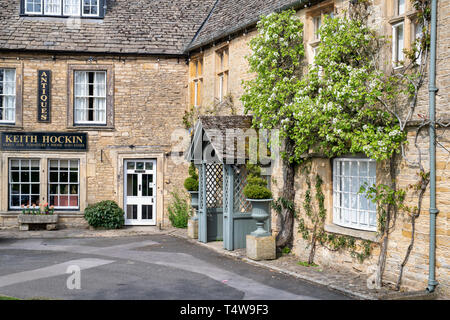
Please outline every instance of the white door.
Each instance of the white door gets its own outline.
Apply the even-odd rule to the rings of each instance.
[[[125,210],[125,225],[156,225],[156,160],[125,160],[124,168],[124,183],[125,201],[124,206]]]

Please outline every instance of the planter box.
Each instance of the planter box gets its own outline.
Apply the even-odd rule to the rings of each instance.
[[[46,225],[46,229],[49,230],[55,230],[57,225],[58,219],[58,215],[39,215],[23,214],[19,214],[18,217],[19,226],[19,230],[24,231],[28,231],[29,229],[29,225]]]

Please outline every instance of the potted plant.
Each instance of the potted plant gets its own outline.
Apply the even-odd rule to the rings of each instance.
[[[199,178],[197,172],[196,174],[196,169],[193,163],[192,162],[189,168],[189,177],[185,179],[184,184],[185,189],[187,190],[191,197],[191,206],[195,209],[199,208],[198,207],[198,192]]]
[[[56,229],[58,219],[58,215],[54,214],[54,206],[49,206],[47,202],[41,206],[35,204],[24,206],[26,205],[21,206],[22,213],[18,215],[19,229],[25,231],[29,230],[29,225],[36,225],[45,224],[48,231]]]
[[[256,166],[248,164],[247,167],[248,173],[247,180],[247,184],[244,188],[243,192],[247,199],[247,201],[250,201],[252,205],[252,218],[256,220],[257,228],[251,235],[258,237],[270,236],[271,234],[264,229],[264,223],[270,216],[270,209],[269,205],[272,200],[272,195],[271,191],[267,187],[267,180],[260,176],[260,168]]]

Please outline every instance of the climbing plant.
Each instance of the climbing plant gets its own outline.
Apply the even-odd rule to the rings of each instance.
[[[284,125],[294,120],[291,108],[293,104],[295,95],[299,88],[304,72],[305,65],[304,61],[305,53],[303,42],[303,24],[295,14],[295,10],[287,10],[279,13],[273,13],[263,17],[258,23],[258,35],[250,41],[250,47],[252,51],[252,55],[248,57],[251,72],[256,74],[256,78],[243,83],[245,91],[242,97],[245,113],[252,113],[254,127],[266,129],[280,129],[280,137],[283,142],[283,185],[282,198],[289,202],[293,202],[295,193],[294,186],[295,167],[298,162],[294,157],[295,153],[295,141],[291,138],[293,133],[290,126]],[[281,207],[278,217],[281,229],[277,235],[277,248],[283,248],[292,244],[294,219],[293,212]]]
[[[349,249],[352,255],[362,261],[370,255],[374,245],[382,246],[378,260],[377,286],[381,286],[390,232],[394,230],[398,214],[402,212],[409,217],[413,230],[410,243],[400,268],[397,290],[400,286],[403,271],[413,247],[415,222],[420,215],[423,197],[429,181],[429,174],[424,167],[418,140],[420,132],[431,125],[427,116],[422,116],[415,134],[414,144],[419,157],[413,161],[406,156],[407,128],[413,121],[418,101],[419,92],[425,81],[430,39],[430,4],[428,0],[410,0],[416,10],[417,23],[422,27],[422,36],[414,42],[409,50],[405,50],[405,61],[400,61],[400,68],[386,68],[381,57],[383,51],[390,45],[388,39],[377,34],[375,30],[367,25],[369,0],[349,1],[349,9],[332,17],[325,17],[318,32],[320,39],[315,51],[314,63],[309,66],[304,65],[303,26],[291,10],[263,17],[258,25],[259,34],[249,43],[253,52],[249,59],[251,71],[256,73],[256,78],[245,83],[245,93],[242,98],[246,112],[254,114],[254,126],[267,129],[278,128],[284,144],[283,163],[283,191],[280,198],[272,204],[280,219],[281,229],[277,239],[277,245],[284,248],[292,239],[292,217],[297,218],[300,233],[310,244],[309,264],[313,263],[316,246],[320,245],[331,250]],[[312,183],[309,173],[304,172],[307,187],[302,209],[296,210],[294,202],[294,173],[297,165],[305,166],[308,159],[318,154],[331,158],[351,153],[362,153],[378,162],[387,161],[391,183],[364,187],[360,191],[377,204],[379,244],[362,241],[357,252],[354,238],[326,233],[323,228],[326,213],[321,190],[322,178],[315,175],[315,196],[312,195]],[[409,187],[419,193],[417,206],[410,207],[403,205],[407,190],[397,189],[396,174],[398,164],[401,160],[419,168],[418,182]],[[436,125],[446,129],[450,124],[437,121]]]

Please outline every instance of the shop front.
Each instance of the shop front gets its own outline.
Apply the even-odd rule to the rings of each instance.
[[[25,207],[37,206],[47,203],[55,208],[55,211],[67,212],[82,212],[86,205],[86,168],[87,134],[83,133],[19,132],[2,132],[0,142],[1,158],[0,211],[11,213],[18,213]]]

